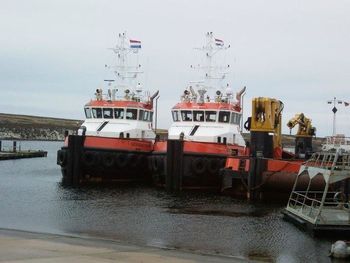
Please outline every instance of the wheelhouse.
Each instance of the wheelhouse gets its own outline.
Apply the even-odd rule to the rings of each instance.
[[[145,109],[134,108],[124,107],[100,107],[88,106],[84,108],[85,114],[86,119],[105,119],[128,120],[135,120],[147,122],[152,122],[153,118],[153,111]]]
[[[241,113],[239,113],[227,110],[195,110],[185,109],[181,110],[177,109],[172,111],[173,122],[197,122],[220,123],[227,123],[239,125],[240,123],[241,117]]]

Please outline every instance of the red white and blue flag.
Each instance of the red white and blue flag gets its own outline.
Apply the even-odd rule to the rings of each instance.
[[[130,48],[141,49],[141,41],[137,40],[131,40],[130,38]]]
[[[219,39],[215,38],[215,42],[216,46],[224,46],[224,41]]]

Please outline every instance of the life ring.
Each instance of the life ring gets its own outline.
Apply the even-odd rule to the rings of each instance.
[[[118,153],[116,157],[116,163],[119,168],[123,168],[127,166],[128,162],[129,162],[128,155],[124,153]]]
[[[105,153],[102,158],[102,162],[103,164],[106,168],[110,168],[114,166],[115,162],[115,155],[112,153]]]
[[[67,161],[67,152],[64,150],[59,150],[57,153],[57,164],[61,166],[65,166]]]
[[[208,170],[211,174],[218,174],[219,169],[222,168],[220,164],[220,160],[216,158],[214,158],[210,160],[209,159]]]
[[[207,167],[207,160],[206,158],[198,157],[200,158],[195,158],[192,162],[191,167],[192,165],[192,170],[197,174],[202,174],[206,171]]]
[[[82,158],[83,164],[87,166],[92,166],[96,164],[97,160],[97,156],[95,152],[87,151],[83,153]]]

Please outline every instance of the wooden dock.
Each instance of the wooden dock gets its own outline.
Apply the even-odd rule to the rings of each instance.
[[[0,160],[8,160],[15,159],[30,158],[43,157],[47,157],[47,152],[45,151],[23,151],[11,152],[1,151],[0,154]]]

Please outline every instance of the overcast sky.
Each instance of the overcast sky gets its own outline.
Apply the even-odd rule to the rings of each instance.
[[[247,85],[247,93],[244,98],[245,118],[250,111],[250,102],[253,97],[265,96],[280,99],[285,105],[283,116],[283,133],[289,132],[285,124],[295,113],[303,112],[312,119],[318,135],[332,135],[332,107],[326,103],[334,97],[350,102],[350,1],[284,1],[280,0],[272,1],[195,0],[93,1],[82,0],[32,1],[0,0],[0,112],[71,118],[83,118],[83,106],[93,95],[95,89],[102,86],[107,73],[104,65],[112,63],[113,55],[107,48],[114,46],[117,34],[124,31],[131,37],[142,41],[142,62],[145,73],[143,87],[153,91],[160,89],[159,110],[159,124],[162,129],[170,126],[170,109],[177,101],[190,80],[196,76],[189,66],[198,62],[198,55],[193,48],[203,44],[205,32],[210,31],[231,46],[225,60],[231,64],[231,73],[228,77],[235,92]],[[338,105],[337,132],[350,136],[350,106]]]

